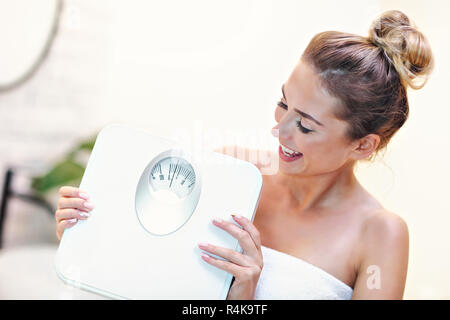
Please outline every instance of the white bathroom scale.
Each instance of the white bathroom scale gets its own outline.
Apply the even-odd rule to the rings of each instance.
[[[242,252],[237,240],[225,231],[212,224],[212,219],[216,217],[235,223],[230,214],[239,214],[252,220],[258,204],[262,185],[262,177],[257,167],[252,163],[212,151],[199,153],[188,149],[176,141],[156,136],[145,131],[122,125],[109,125],[101,130],[97,137],[79,188],[85,190],[95,206],[88,219],[78,221],[74,227],[65,230],[56,255],[55,264],[56,273],[66,283],[107,297],[121,299],[226,299],[233,275],[209,264],[202,259],[198,243],[206,242]]]

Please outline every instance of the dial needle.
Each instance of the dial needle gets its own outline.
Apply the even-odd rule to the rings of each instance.
[[[172,177],[169,187],[171,187],[172,182],[175,175],[175,174],[179,161],[177,161],[176,167],[175,167],[173,176]]]

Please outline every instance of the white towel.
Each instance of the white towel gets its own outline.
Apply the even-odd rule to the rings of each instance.
[[[308,300],[348,300],[352,298],[353,289],[343,282],[322,269],[311,264],[301,259],[279,251],[263,246],[262,247],[263,261],[264,265],[256,288],[255,299],[260,300],[280,300],[278,299],[289,300],[299,299]]]

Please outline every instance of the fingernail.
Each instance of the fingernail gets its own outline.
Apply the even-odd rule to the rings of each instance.
[[[239,219],[243,218],[242,217],[241,215],[231,214],[234,218]]]
[[[85,202],[84,203],[84,207],[85,207],[89,209],[93,209],[94,207],[94,206],[91,202],[87,201]]]
[[[206,254],[202,253],[201,256],[201,257],[205,259],[209,259],[209,256]]]
[[[66,221],[69,223],[74,223],[78,220],[76,218],[74,218]]]
[[[198,245],[200,247],[206,247],[204,248],[208,247],[208,243],[203,242],[199,242]]]
[[[89,199],[89,195],[85,193],[81,192],[80,194],[79,192],[79,197],[85,199],[85,200]]]
[[[223,222],[223,220],[219,218],[215,218],[214,217],[213,222],[218,223],[219,223],[219,224]]]
[[[88,217],[91,215],[89,213],[83,212],[79,212],[79,215],[83,217]]]

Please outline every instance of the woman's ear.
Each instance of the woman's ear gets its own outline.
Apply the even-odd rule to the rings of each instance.
[[[354,160],[358,160],[367,158],[374,152],[375,152],[380,142],[380,138],[379,135],[375,134],[370,134],[354,142],[354,146],[352,151]]]

